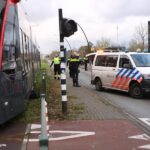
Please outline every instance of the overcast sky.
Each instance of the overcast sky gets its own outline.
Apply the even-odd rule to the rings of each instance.
[[[39,43],[40,49],[41,52],[47,54],[54,50],[59,50],[59,37],[58,14],[58,9],[62,7],[63,13],[63,18],[70,18],[76,21],[82,27],[86,34],[89,41],[90,41],[94,44],[103,37],[108,38],[115,43],[122,45],[123,44],[127,45],[129,40],[133,37],[135,31],[135,27],[141,24],[147,25],[147,23],[150,19],[150,0],[22,0],[21,5],[31,23],[33,32],[35,33],[37,42]],[[67,38],[72,48],[78,48],[83,45],[87,45],[86,40],[80,28],[78,30],[72,37]],[[65,42],[65,48],[69,49],[67,42]],[[118,30],[116,29],[118,25]]]

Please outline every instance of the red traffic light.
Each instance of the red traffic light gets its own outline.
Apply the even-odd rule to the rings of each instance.
[[[76,33],[77,29],[77,23],[73,20],[63,19],[62,24],[62,33],[64,37],[68,37],[74,34],[75,31]]]

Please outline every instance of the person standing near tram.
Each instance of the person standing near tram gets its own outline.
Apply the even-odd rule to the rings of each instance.
[[[77,53],[73,54],[71,58],[70,59],[70,65],[72,73],[72,79],[74,88],[75,87],[80,87],[79,83],[78,82],[79,68],[79,66],[81,62],[79,58],[79,54],[75,54]]]
[[[60,78],[60,72],[61,74],[60,68],[61,60],[59,56],[57,54],[53,59],[51,65],[50,66],[51,68],[54,63],[54,78],[59,80]]]

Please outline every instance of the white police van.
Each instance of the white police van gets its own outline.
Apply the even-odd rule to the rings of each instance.
[[[106,88],[129,92],[132,97],[137,98],[141,98],[145,92],[150,92],[150,53],[127,52],[126,52],[97,52],[95,56],[92,68],[91,83],[95,85],[96,90],[101,90],[104,88]]]

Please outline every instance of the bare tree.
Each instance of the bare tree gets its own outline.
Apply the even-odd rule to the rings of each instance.
[[[142,43],[137,42],[137,40],[133,39],[129,42],[129,51],[136,51],[138,48],[143,49],[143,47]]]
[[[80,57],[84,57],[88,52],[89,54],[88,47],[89,46],[81,46],[79,49]]]
[[[111,44],[111,40],[103,37],[101,39],[97,41],[96,46],[97,49],[102,49],[110,46]]]
[[[136,40],[138,45],[142,45],[141,49],[144,50],[145,46],[146,48],[148,37],[147,39],[148,33],[147,26],[146,26],[142,24],[141,24],[137,26],[136,25],[135,32],[135,40]]]

